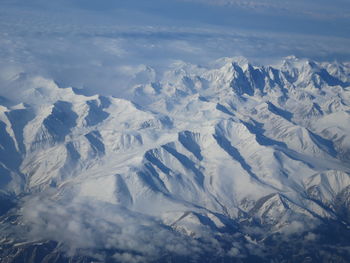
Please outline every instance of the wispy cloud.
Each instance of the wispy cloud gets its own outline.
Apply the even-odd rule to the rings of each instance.
[[[119,206],[91,200],[78,199],[70,200],[69,202],[45,199],[37,197],[27,198],[23,204],[22,215],[22,221],[29,228],[21,233],[22,237],[26,237],[32,240],[53,240],[64,244],[63,251],[69,255],[73,255],[79,250],[79,254],[94,256],[104,262],[106,254],[98,251],[108,250],[111,257],[119,262],[146,262],[166,259],[168,257],[184,257],[189,260],[209,252],[214,257],[219,255],[221,248],[217,242],[210,243],[213,238],[208,236],[207,240],[203,243],[197,240],[181,234],[162,224],[158,219],[131,211]]]
[[[190,2],[194,2],[216,6],[230,7],[234,7],[239,8],[250,10],[259,13],[268,13],[272,14],[275,13],[294,15],[300,16],[304,15],[308,15],[316,18],[330,20],[328,19],[350,18],[349,11],[350,5],[346,1],[338,0],[335,2],[337,3],[324,1],[311,2],[298,0],[294,1],[283,0],[279,1],[269,0],[219,0],[215,1],[207,0],[179,0],[181,1]]]
[[[320,60],[350,60],[350,53],[348,49],[350,39],[336,37],[330,38],[319,36],[293,35],[278,33],[266,33],[234,30],[229,32],[221,29],[182,28],[160,27],[117,27],[113,26],[77,28],[69,25],[56,26],[51,32],[44,33],[34,27],[28,28],[25,35],[14,26],[10,24],[7,28],[8,33],[3,32],[0,42],[0,54],[2,58],[0,65],[0,81],[2,85],[0,95],[10,95],[5,93],[13,88],[7,88],[10,80],[20,73],[37,74],[54,80],[63,86],[72,86],[85,89],[91,93],[100,93],[122,97],[124,91],[137,83],[133,76],[140,73],[140,65],[145,65],[155,69],[157,74],[161,74],[174,61],[181,60],[195,64],[205,65],[221,57],[244,56],[254,63],[262,64],[274,62],[285,56],[292,55]],[[154,81],[157,77],[151,76],[150,81]]]

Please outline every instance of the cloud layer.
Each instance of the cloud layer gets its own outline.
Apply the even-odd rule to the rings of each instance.
[[[221,244],[208,232],[207,237],[204,232],[201,241],[179,233],[164,225],[158,219],[131,211],[120,206],[81,198],[67,201],[57,201],[36,196],[27,199],[23,202],[22,215],[22,222],[27,226],[27,230],[21,232],[22,238],[29,238],[29,240],[52,240],[64,244],[62,252],[68,255],[79,254],[98,258],[103,262],[108,258],[112,258],[120,262],[145,262],[161,260],[177,257],[190,261],[209,253],[213,258],[217,257],[232,256],[229,250],[225,252]]]
[[[244,56],[254,63],[270,63],[285,56],[293,55],[319,60],[350,60],[349,20],[346,16],[349,5],[341,0],[331,4],[324,1],[312,4],[301,1],[286,1],[278,2],[269,0],[259,1],[222,0],[218,1],[197,0],[175,1],[117,1],[107,0],[101,1],[61,0],[53,2],[38,0],[25,1],[21,0],[11,1],[2,0],[0,14],[0,72],[0,81],[3,87],[0,95],[4,95],[8,81],[22,72],[44,75],[53,79],[64,86],[73,86],[86,89],[91,93],[102,93],[123,96],[123,91],[134,85],[133,76],[138,74],[140,67],[151,66],[159,74],[174,61],[182,60],[191,63],[204,65],[221,57]],[[325,20],[307,14],[308,10],[317,16],[330,16]]]

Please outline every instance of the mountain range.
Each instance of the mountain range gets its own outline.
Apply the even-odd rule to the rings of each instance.
[[[350,255],[350,63],[317,62],[290,56],[273,66],[253,66],[245,58],[224,58],[207,67],[180,62],[174,64],[159,77],[152,68],[147,66],[132,77],[134,83],[123,97],[86,94],[82,89],[61,86],[54,80],[41,76],[23,73],[14,76],[8,83],[8,89],[17,90],[16,99],[0,97],[0,261],[8,263],[21,262],[313,262],[349,262]]]

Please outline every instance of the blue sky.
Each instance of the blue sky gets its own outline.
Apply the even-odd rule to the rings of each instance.
[[[49,6],[60,9],[83,10],[108,17],[117,22],[130,25],[150,25],[155,26],[164,25],[171,26],[196,27],[215,26],[222,27],[228,30],[260,30],[306,34],[310,34],[348,37],[350,32],[350,2],[346,0],[337,0],[331,1],[319,0],[315,1],[307,0],[296,0],[292,1],[280,0],[218,0],[214,1],[206,0],[126,0],[73,0],[69,1],[65,0],[59,0],[52,4],[48,4],[45,1],[35,0],[19,1],[19,3],[24,2],[26,5],[31,6],[30,2],[35,2],[44,9]]]
[[[168,65],[178,60],[204,65],[222,57],[244,56],[254,63],[263,64],[272,63],[286,56],[293,55],[317,60],[350,61],[350,1],[346,0],[325,1],[297,0],[292,1],[280,0],[167,0],[58,0],[54,1],[34,0],[0,0],[0,71],[0,80],[9,76],[3,72],[21,71],[45,75],[67,85],[90,87],[113,86],[110,90],[121,90],[111,84],[119,82],[121,86],[126,85],[131,74],[129,69],[139,70],[140,65],[149,65],[160,71]]]

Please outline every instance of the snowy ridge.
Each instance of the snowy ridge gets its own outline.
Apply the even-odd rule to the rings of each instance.
[[[136,261],[159,261],[159,249],[164,249],[164,257],[197,260],[213,249],[215,258],[259,257],[275,258],[263,249],[269,246],[277,233],[286,236],[281,242],[296,233],[305,237],[304,242],[316,242],[318,237],[312,232],[323,224],[334,223],[340,228],[348,229],[350,222],[350,73],[349,64],[321,63],[289,57],[276,66],[252,66],[244,59],[223,59],[210,69],[178,62],[157,81],[137,84],[131,89],[127,99],[96,95],[86,96],[72,88],[62,88],[52,81],[43,77],[20,75],[12,81],[11,86],[27,86],[19,95],[20,104],[16,105],[5,99],[1,100],[0,115],[0,189],[3,196],[17,199],[20,205],[12,210],[2,212],[3,244],[15,246],[3,254],[3,258],[27,249],[27,245],[15,247],[16,242],[44,240],[44,246],[48,246],[47,242],[58,242],[63,247],[52,245],[52,251],[65,251],[64,245],[76,248],[76,253],[102,261],[109,259],[109,254],[92,255],[79,249],[115,249],[112,258],[127,263],[126,253]],[[162,230],[171,239],[196,243],[189,255],[179,248],[163,243]],[[150,251],[145,251],[138,245],[128,244],[123,238],[136,242],[137,236],[134,232],[144,236],[145,242],[150,242]],[[50,230],[50,223],[67,217],[72,218],[69,225],[55,223],[56,230]],[[113,227],[125,227],[131,232],[119,232],[120,237],[113,236]],[[153,241],[147,240],[145,232],[160,231]],[[8,225],[9,216],[16,214],[18,227]],[[88,237],[72,239],[67,237],[83,231]],[[154,71],[146,66],[145,75],[151,72],[154,80]],[[29,226],[29,233],[21,229],[21,225]],[[90,227],[98,224],[100,229],[92,231]],[[100,238],[110,236],[111,244]],[[35,200],[42,204],[35,208]],[[60,230],[68,234],[60,236]],[[146,226],[140,231],[139,224]]]

